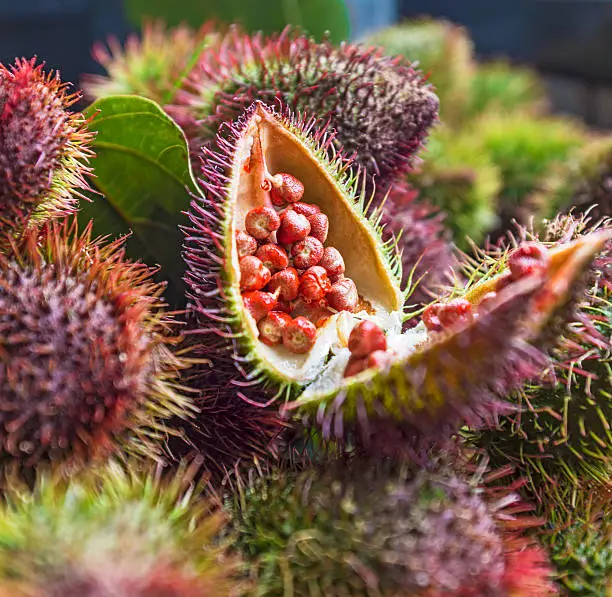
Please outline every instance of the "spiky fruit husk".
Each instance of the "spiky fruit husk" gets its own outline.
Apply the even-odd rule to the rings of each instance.
[[[227,501],[235,545],[247,562],[247,568],[256,584],[256,594],[263,596],[309,595],[425,596],[444,595],[449,597],[546,595],[550,593],[549,566],[535,566],[531,576],[533,592],[507,590],[508,557],[517,547],[505,548],[510,545],[501,519],[504,507],[517,506],[518,496],[508,493],[489,502],[477,485],[441,467],[430,471],[397,466],[384,462],[357,461],[308,470],[298,474],[276,473],[254,478],[240,487],[237,495]],[[518,519],[512,522],[519,527],[522,522]]]
[[[131,35],[123,47],[118,39],[114,37],[109,38],[106,46],[101,43],[95,44],[92,53],[94,58],[106,71],[107,75],[85,75],[83,85],[86,95],[93,100],[107,96],[131,94],[143,96],[159,103],[166,103],[172,100],[174,94],[197,60],[200,54],[216,37],[210,24],[204,24],[197,32],[184,25],[168,30],[162,21],[148,20],[144,22],[141,36]]]
[[[375,177],[380,198],[397,175],[409,167],[425,139],[429,128],[437,119],[438,100],[420,74],[399,59],[386,58],[379,49],[344,43],[338,48],[329,42],[317,43],[288,28],[282,34],[269,37],[243,35],[235,29],[229,32],[219,46],[204,54],[176,99],[177,104],[171,113],[183,127],[196,150],[202,145],[213,143],[222,123],[234,121],[256,99],[272,105],[278,100],[295,112],[318,117],[320,127],[327,121],[338,135],[329,147],[342,147],[347,155],[355,154],[355,164]]]
[[[541,188],[535,195],[532,201],[539,216],[553,218],[558,212],[587,213],[594,221],[612,214],[612,138],[604,137],[590,141],[570,154],[569,158],[552,171],[542,183]]]
[[[382,47],[387,55],[394,56],[399,55],[416,64],[434,86],[441,103],[441,118],[446,123],[453,123],[460,117],[468,97],[470,83],[474,70],[473,45],[468,33],[464,28],[446,21],[426,19],[417,19],[401,23],[378,31],[364,40],[367,44]]]
[[[409,183],[420,191],[424,198],[446,213],[445,223],[453,233],[454,239],[459,247],[464,248],[468,246],[466,237],[479,244],[498,221],[496,216],[498,196],[502,184],[500,171],[483,147],[480,136],[469,132],[458,132],[443,126],[435,130],[429,140],[423,163],[408,176]]]
[[[550,169],[566,160],[571,151],[583,144],[586,136],[578,123],[565,119],[549,117],[545,119],[519,113],[510,114],[492,113],[475,120],[471,126],[473,133],[480,138],[483,149],[499,169],[502,177],[502,187],[499,198],[499,214],[501,222],[495,234],[505,234],[514,220],[526,224],[530,215],[528,201]]]
[[[476,117],[486,112],[507,112],[520,111],[521,113],[540,114],[544,112],[547,105],[546,93],[538,76],[529,69],[517,67],[502,61],[478,64],[470,81],[469,98],[463,114],[464,119]]]
[[[142,264],[125,261],[122,239],[105,245],[103,239],[91,240],[91,223],[82,233],[78,233],[76,219],[46,223],[39,236],[32,230],[11,256],[0,256],[0,469],[15,468],[24,473],[36,467],[72,467],[125,451],[153,455],[157,452],[156,442],[165,435],[165,421],[169,416],[188,413],[188,400],[177,393],[177,381],[183,362],[172,354],[172,319],[165,311],[160,297],[163,287],[150,281],[154,271]]]
[[[445,225],[446,219],[445,214],[418,197],[418,191],[400,183],[392,187],[383,208],[383,216],[381,222],[384,226],[383,239],[389,240],[394,236],[397,240],[397,245],[402,257],[403,283],[412,290],[408,299],[411,304],[426,304],[440,287],[448,283],[452,266],[454,262],[453,252]]]
[[[388,295],[383,300],[401,311],[405,294],[400,290],[401,264],[393,240],[385,244],[382,240],[378,211],[366,217],[366,196],[362,189],[361,178],[349,170],[350,162],[339,153],[332,162],[326,154],[334,139],[325,129],[316,130],[315,119],[305,120],[291,116],[289,112],[278,114],[258,103],[246,112],[245,116],[229,129],[229,139],[219,138],[220,151],[205,150],[202,171],[202,180],[207,197],[193,202],[190,211],[192,226],[187,232],[185,256],[188,268],[186,280],[190,290],[190,306],[199,325],[194,333],[201,347],[200,355],[212,361],[218,376],[228,375],[240,392],[262,402],[262,391],[286,397],[297,394],[308,380],[303,380],[296,371],[287,372],[284,366],[273,365],[271,358],[251,330],[240,295],[233,238],[239,223],[233,218],[258,201],[258,177],[264,164],[264,156],[275,161],[274,167],[298,174],[309,183],[305,201],[319,203],[329,209],[338,209],[334,204],[326,205],[321,201],[342,201],[344,209],[352,214],[355,223],[346,223],[371,252],[377,279]],[[363,269],[363,254],[353,251],[355,239],[342,237],[336,228],[335,246],[343,253],[348,271]],[[247,189],[250,204],[239,203],[245,194]],[[261,139],[268,139],[269,149],[263,148]]]
[[[222,513],[203,494],[203,482],[193,478],[192,471],[182,468],[170,478],[163,478],[159,469],[139,474],[112,464],[104,469],[90,470],[86,476],[68,481],[40,475],[32,493],[19,486],[11,486],[5,496],[6,502],[0,510],[0,584],[16,583],[28,587],[39,597],[193,597],[205,595],[229,595],[233,587],[234,559],[227,556],[216,538],[225,521]]]
[[[89,147],[94,134],[87,131],[86,120],[82,114],[68,111],[80,97],[80,93],[69,94],[58,73],[43,71],[43,64],[36,65],[36,57],[30,60],[18,59],[9,69],[0,63],[0,233],[7,238],[19,233],[30,223],[39,223],[46,219],[68,214],[75,210],[80,191],[88,187],[83,177],[89,170],[85,163],[92,154]]]
[[[544,502],[557,487],[577,487],[585,483],[607,483],[612,471],[612,435],[610,431],[612,416],[612,302],[612,262],[610,254],[612,247],[609,242],[594,263],[591,273],[589,290],[577,311],[568,311],[563,317],[572,322],[553,355],[551,367],[540,377],[510,397],[519,411],[501,418],[497,426],[466,434],[471,443],[487,451],[495,465],[500,466],[510,463],[515,467],[516,473],[529,481],[528,491]],[[590,227],[584,219],[576,220],[570,217],[558,219],[551,224],[551,236],[558,238],[561,230],[566,229],[565,241],[600,228],[610,230],[609,222]]]

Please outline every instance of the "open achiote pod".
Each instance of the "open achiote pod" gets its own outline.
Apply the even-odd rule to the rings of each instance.
[[[186,246],[191,306],[200,324],[196,332],[205,357],[215,361],[215,375],[226,375],[243,397],[263,403],[282,398],[289,400],[284,412],[300,417],[314,415],[327,437],[340,438],[346,430],[376,431],[377,426],[405,431],[449,429],[463,420],[476,421],[496,410],[496,396],[532,374],[545,357],[529,343],[536,340],[558,305],[564,302],[576,278],[604,240],[596,235],[560,248],[533,264],[519,254],[513,269],[470,289],[465,296],[434,314],[431,307],[418,327],[402,334],[406,293],[400,288],[401,267],[394,243],[382,243],[376,212],[368,219],[359,177],[349,173],[350,162],[338,154],[332,163],[326,153],[331,137],[324,131],[314,131],[311,123],[275,113],[258,102],[231,129],[228,138],[219,137],[219,152],[204,151],[203,182],[208,197],[193,202]]]

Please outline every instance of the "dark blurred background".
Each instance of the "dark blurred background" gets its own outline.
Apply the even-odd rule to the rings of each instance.
[[[507,57],[514,62],[534,66],[543,74],[556,110],[583,116],[589,124],[612,128],[612,0],[378,0],[348,0],[354,39],[401,18],[428,15],[445,18],[466,26],[474,40],[477,54],[482,58]],[[90,54],[92,43],[111,34],[123,39],[131,29],[123,15],[123,0],[0,0],[0,61],[11,63],[16,56],[37,55],[46,60],[48,66],[61,69],[64,80],[77,82],[83,72],[100,72]],[[173,6],[179,6],[182,0],[169,0]]]

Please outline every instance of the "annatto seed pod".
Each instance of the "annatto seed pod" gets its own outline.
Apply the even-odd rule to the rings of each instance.
[[[356,154],[356,164],[376,177],[376,185],[380,197],[398,174],[408,168],[424,140],[431,125],[437,120],[438,100],[423,77],[400,58],[384,57],[382,50],[344,43],[339,48],[328,42],[318,43],[301,35],[298,31],[287,28],[282,34],[264,38],[259,34],[248,36],[233,28],[219,45],[204,53],[170,111],[185,130],[196,152],[202,145],[213,143],[222,123],[234,121],[256,99],[272,105],[277,99],[294,111],[319,118],[319,126],[328,121],[338,135],[328,149],[341,146],[347,155]]]
[[[467,437],[472,444],[487,451],[493,463],[498,466],[513,465],[517,475],[529,480],[527,489],[541,501],[546,501],[555,489],[609,483],[612,473],[612,435],[609,428],[612,417],[612,243],[609,243],[595,260],[587,293],[577,312],[570,317],[573,322],[554,354],[546,377],[535,380],[509,398],[518,407],[518,411],[500,418],[498,425],[491,428],[467,432]],[[579,238],[598,229],[611,230],[609,221],[593,227],[584,219],[558,218],[549,228],[565,227],[570,236],[564,239],[567,243],[572,237]]]
[[[164,287],[151,281],[153,271],[142,264],[125,261],[122,239],[106,245],[100,240],[91,241],[91,224],[79,235],[76,220],[46,223],[39,237],[33,232],[27,233],[21,248],[12,256],[0,256],[0,471],[15,468],[24,473],[33,468],[73,466],[88,463],[98,457],[119,456],[124,451],[155,456],[160,437],[166,436],[165,419],[172,415],[185,415],[190,409],[187,399],[178,394],[177,378],[183,363],[169,351],[175,341],[170,335],[172,320],[165,312],[160,296]]]
[[[525,597],[553,595],[545,552],[517,538],[509,542],[505,524],[524,525],[520,517],[509,516],[504,524],[502,517],[521,502],[513,492],[498,493],[495,500],[488,500],[481,487],[443,468],[417,471],[411,468],[392,467],[385,461],[371,462],[358,460],[351,463],[312,469],[298,474],[273,472],[265,476],[256,476],[241,485],[236,495],[227,500],[235,546],[243,556],[256,584],[256,594],[282,597],[290,591],[295,595],[311,596],[376,595],[387,597],[406,595],[417,597],[440,595],[451,597],[486,596]],[[535,565],[517,567],[516,562],[521,556]]]
[[[31,589],[22,597],[200,597],[204,595],[229,596],[235,588],[232,578],[236,562],[225,555],[215,536],[223,526],[225,517],[215,505],[204,497],[204,482],[194,478],[193,471],[182,467],[169,478],[161,477],[159,470],[137,473],[113,465],[69,481],[40,475],[32,493],[18,485],[5,494],[6,501],[0,511],[0,594],[5,583]]]
[[[30,60],[17,59],[15,65],[7,68],[0,63],[0,234],[7,238],[19,234],[28,223],[36,223],[75,211],[80,189],[87,188],[83,175],[88,171],[86,163],[91,154],[89,147],[93,134],[87,131],[85,118],[79,113],[70,112],[69,108],[80,98],[80,94],[67,94],[67,84],[62,84],[58,73],[43,72],[43,64],[36,65],[36,57]]]
[[[107,96],[131,94],[143,96],[159,103],[170,101],[182,78],[187,75],[190,64],[196,61],[200,52],[216,40],[211,23],[204,24],[197,32],[183,25],[169,30],[162,21],[146,20],[143,25],[141,37],[134,35],[129,36],[123,48],[117,38],[110,37],[106,46],[100,42],[94,45],[92,53],[94,58],[106,71],[106,75],[85,75],[83,85],[86,95],[92,100]]]
[[[185,255],[188,266],[187,282],[190,288],[190,306],[201,328],[195,332],[204,357],[213,361],[216,375],[225,375],[240,393],[261,404],[279,397],[292,399],[283,413],[320,425],[326,438],[340,438],[356,430],[368,438],[374,435],[393,445],[394,431],[400,430],[399,444],[409,436],[452,430],[463,421],[477,422],[499,410],[498,394],[532,376],[542,364],[543,355],[530,344],[542,344],[551,317],[571,299],[576,280],[608,237],[606,233],[595,234],[552,250],[544,268],[516,280],[505,270],[462,292],[474,316],[467,318],[443,317],[442,331],[428,329],[424,322],[402,334],[405,294],[400,287],[401,263],[392,243],[383,244],[377,225],[363,216],[365,197],[358,194],[359,180],[348,172],[346,159],[329,162],[325,150],[330,139],[319,132],[313,143],[308,123],[275,114],[258,102],[231,130],[231,139],[219,139],[222,151],[205,151],[203,171],[206,198],[192,203]],[[241,294],[239,268],[235,238],[244,225],[245,216],[251,210],[268,204],[269,198],[261,186],[266,177],[281,171],[304,181],[304,201],[317,204],[329,220],[328,243],[340,252],[345,262],[345,276],[354,281],[360,298],[356,308],[337,312],[328,309],[325,299],[311,305],[297,297],[290,306],[292,318],[301,321],[310,317],[317,330],[311,350],[304,353],[287,344],[269,346],[259,340],[256,318],[249,313],[250,297]],[[373,321],[387,335],[387,344],[394,357],[386,367],[366,370],[349,378],[343,375],[351,357],[347,344],[351,330],[364,318]],[[273,293],[268,293],[271,312],[275,309]]]

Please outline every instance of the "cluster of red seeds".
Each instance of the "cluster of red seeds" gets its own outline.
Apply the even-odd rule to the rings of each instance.
[[[393,359],[394,355],[392,351],[387,350],[387,341],[384,331],[372,321],[364,320],[354,327],[349,337],[348,345],[351,355],[344,372],[344,377],[349,377],[357,374],[369,368],[379,368],[386,365]]]
[[[548,268],[550,257],[547,248],[536,242],[527,242],[522,244],[509,255],[508,260],[509,273],[500,278],[496,285],[496,290],[500,291],[509,284],[527,276],[540,275]],[[428,330],[438,332],[450,329],[459,324],[470,323],[479,313],[474,312],[473,305],[465,299],[459,298],[443,303],[435,303],[428,306],[423,313],[423,322]],[[486,294],[479,303],[479,309],[496,298],[497,293],[493,291]]]
[[[328,235],[329,220],[317,205],[301,202],[305,186],[292,175],[280,173],[265,180],[261,187],[269,194],[271,204],[252,209],[245,215],[245,230],[237,231],[236,242],[240,263],[240,286],[245,307],[257,322],[261,341],[271,346],[283,344],[294,353],[307,353],[315,342],[317,330],[334,311],[354,311],[360,301],[354,281],[344,276],[345,266],[342,255],[335,247],[324,247]],[[296,316],[296,310],[304,314]]]

